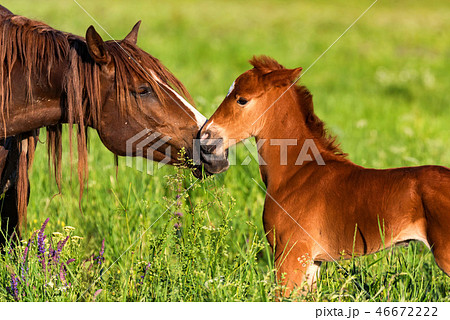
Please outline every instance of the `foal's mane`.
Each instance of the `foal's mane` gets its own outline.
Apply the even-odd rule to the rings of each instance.
[[[314,137],[324,149],[336,155],[345,157],[346,155],[341,149],[339,144],[337,142],[337,137],[330,135],[325,126],[325,123],[315,114],[312,95],[308,89],[304,86],[295,84],[293,87],[297,95],[299,102],[299,106],[304,117],[305,124]],[[266,56],[261,56],[259,57],[254,57],[249,61],[253,66],[264,74],[271,72],[275,70],[286,69],[275,60]]]
[[[50,85],[52,73],[58,66],[63,74],[63,90],[61,98],[61,105],[68,120],[70,145],[72,150],[72,125],[77,124],[78,174],[80,182],[80,200],[87,178],[88,169],[87,154],[87,126],[92,125],[98,129],[101,109],[100,74],[100,65],[95,62],[89,54],[85,39],[81,37],[54,29],[44,23],[3,11],[0,18],[0,116],[5,128],[12,102],[12,70],[16,64],[22,65],[25,72],[24,76],[27,84],[27,102],[32,108],[33,100],[32,84],[36,81],[40,83]],[[171,86],[191,102],[193,101],[183,84],[157,59],[139,48],[134,44],[126,40],[120,41],[120,45],[115,41],[106,41],[105,46],[110,55],[115,67],[115,85],[119,110],[122,114],[126,112],[131,113],[130,106],[130,96],[128,86],[137,85],[129,81],[136,76],[149,83],[159,100],[164,102],[167,98],[165,93],[154,78],[148,74],[155,74],[158,78]],[[47,127],[47,135],[49,162],[52,162],[57,183],[60,189],[62,149],[62,124]]]

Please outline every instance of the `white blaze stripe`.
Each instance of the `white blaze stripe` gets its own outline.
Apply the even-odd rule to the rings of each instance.
[[[232,91],[233,91],[235,86],[235,82],[233,82],[228,91],[227,96],[228,97]]]
[[[204,116],[195,108],[187,101],[180,95],[178,93],[165,83],[161,81],[157,75],[153,72],[151,71],[152,76],[163,86],[171,91],[179,100],[182,103],[193,113],[199,129],[201,128],[206,121],[207,120],[205,116]]]
[[[205,128],[205,130],[208,130],[211,126],[213,123],[213,119],[212,121],[208,121],[208,123]]]
[[[179,100],[193,113],[197,122],[199,129],[201,128],[206,121],[207,120],[205,116],[204,116],[195,108],[187,101],[180,95],[174,90],[169,86],[165,85],[167,84],[162,83],[164,86],[174,93]]]

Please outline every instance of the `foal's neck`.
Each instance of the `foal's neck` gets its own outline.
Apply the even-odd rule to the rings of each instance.
[[[259,146],[260,164],[260,170],[262,178],[267,187],[271,187],[276,188],[296,174],[302,169],[314,167],[317,169],[323,167],[322,162],[339,160],[342,161],[345,159],[330,151],[322,144],[322,140],[317,138],[307,125],[300,103],[299,99],[294,90],[290,90],[276,103],[266,115],[266,119],[262,121],[265,125],[255,137]]]

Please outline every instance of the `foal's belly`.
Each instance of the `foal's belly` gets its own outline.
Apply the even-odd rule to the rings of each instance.
[[[361,178],[345,185],[341,184],[339,189],[326,190],[317,197],[310,195],[310,201],[296,211],[299,224],[310,225],[309,235],[298,229],[299,240],[309,241],[318,260],[328,260],[351,257],[353,255],[363,255],[373,253],[400,243],[416,240],[422,241],[428,246],[426,231],[426,223],[420,196],[416,192],[414,179],[398,179],[395,184],[390,184],[389,181],[378,176],[369,186],[361,184]],[[315,221],[314,226],[307,222]],[[291,211],[296,209],[291,205]],[[370,178],[365,176],[365,181]]]
[[[398,229],[399,231],[395,233],[381,235],[380,232],[376,233],[378,226],[374,226],[375,230],[371,230],[365,236],[363,231],[351,234],[339,233],[339,228],[335,229],[328,234],[328,236],[322,237],[316,236],[312,243],[312,256],[315,261],[326,261],[337,260],[341,258],[348,259],[354,256],[360,256],[370,254],[398,245],[406,245],[411,241],[421,241],[429,248],[430,246],[427,240],[426,233],[426,226],[423,221],[419,221],[406,225]]]
[[[378,202],[374,201],[372,207],[357,206],[353,212],[348,212],[329,209],[329,212],[323,212],[322,236],[320,240],[325,244],[320,247],[316,245],[315,248],[319,257],[323,259],[330,260],[330,253],[333,252],[333,258],[340,257],[348,258],[354,255],[361,255],[370,254],[401,243],[406,243],[412,240],[422,241],[429,247],[427,240],[426,226],[426,222],[422,207],[419,204],[419,199],[415,199],[407,189],[388,201],[381,201],[387,199],[382,199]]]

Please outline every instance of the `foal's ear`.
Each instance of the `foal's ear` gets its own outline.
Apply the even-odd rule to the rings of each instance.
[[[266,86],[277,87],[281,87],[288,86],[294,83],[298,78],[303,68],[300,67],[295,69],[283,69],[275,70],[263,75],[264,83]]]
[[[139,20],[134,26],[130,32],[124,39],[125,40],[132,43],[132,44],[136,45],[137,41],[138,33],[141,22],[141,20]]]
[[[91,56],[97,63],[102,64],[106,64],[109,60],[109,56],[105,46],[105,44],[100,35],[96,32],[95,28],[91,25],[87,30],[86,35],[86,40],[88,51]]]

